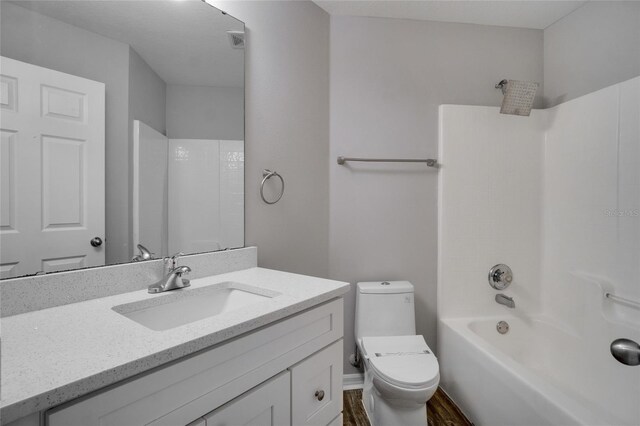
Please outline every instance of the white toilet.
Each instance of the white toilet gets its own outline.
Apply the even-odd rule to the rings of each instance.
[[[406,281],[392,282],[361,282],[357,284],[355,334],[358,347],[364,365],[365,377],[363,392],[363,403],[372,426],[384,426],[427,425],[426,403],[436,391],[439,381],[439,367],[437,359],[425,342],[423,336],[415,334],[414,289],[412,284]]]

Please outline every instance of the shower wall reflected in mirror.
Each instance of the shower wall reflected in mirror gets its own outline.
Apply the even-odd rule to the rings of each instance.
[[[127,262],[139,256],[139,244],[157,259],[176,252],[197,253],[244,246],[244,23],[199,0],[113,1],[88,2],[66,1],[2,1],[0,8],[1,101],[0,188],[0,278],[4,278]]]

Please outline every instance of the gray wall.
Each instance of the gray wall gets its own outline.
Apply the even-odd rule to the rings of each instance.
[[[106,88],[106,233],[108,240],[105,245],[107,263],[127,261],[130,230],[129,225],[129,177],[122,165],[123,159],[128,158],[129,149],[128,116],[129,46],[102,36],[27,10],[23,8],[3,1],[1,17],[1,54],[14,59],[105,83]]]
[[[133,120],[139,120],[161,133],[166,135],[166,108],[167,86],[163,79],[154,71],[134,49],[129,47],[129,106],[128,110],[129,118],[128,122],[129,142],[128,167],[129,175],[133,180]],[[166,202],[159,201],[164,210],[158,231],[166,236],[168,231]],[[132,231],[129,236],[129,251],[126,261],[139,252],[134,244]],[[129,187],[129,204],[133,206],[133,182]],[[129,208],[129,222],[133,231],[133,208]],[[154,185],[162,184],[163,179],[154,179]],[[164,200],[167,200],[167,189],[165,183],[164,194]],[[154,200],[151,205],[156,207],[158,200]],[[162,253],[156,252],[157,256]]]
[[[244,140],[244,89],[240,87],[209,87],[203,86],[169,85],[167,89],[167,100],[166,115],[168,136],[172,138],[203,139]]]
[[[372,280],[410,280],[416,288],[417,332],[424,335],[429,345],[435,350],[436,337],[437,184],[438,172],[421,164],[338,166],[335,161],[336,156],[438,158],[438,105],[446,104],[500,105],[503,96],[493,86],[502,78],[542,81],[543,31],[474,25],[371,18],[331,17],[331,73],[330,224],[330,278],[353,282]],[[353,290],[345,299],[345,356],[354,351],[353,333],[355,294]],[[345,373],[354,372],[345,357]]]
[[[129,48],[129,123],[131,131],[133,120],[140,120],[161,133],[166,134],[167,127],[165,123],[165,114],[167,99],[167,85],[162,79],[144,60],[133,48]],[[132,132],[130,131],[130,140],[132,140]]]
[[[258,245],[259,266],[323,277],[328,275],[329,178],[328,173],[329,141],[329,32],[330,20],[328,14],[311,2],[248,1],[238,2],[210,1],[214,5],[246,23],[247,38],[245,71],[246,75],[246,151],[245,178],[246,245]],[[274,205],[267,205],[260,200],[259,186],[264,168],[278,171],[286,181],[286,191],[281,201]]]
[[[545,106],[549,107],[640,75],[640,1],[591,1],[564,18],[544,29],[544,94]]]

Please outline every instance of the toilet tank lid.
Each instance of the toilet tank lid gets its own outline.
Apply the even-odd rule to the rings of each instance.
[[[414,289],[413,285],[408,281],[378,281],[374,282],[358,282],[357,285],[358,292],[362,294],[373,293],[413,293]]]

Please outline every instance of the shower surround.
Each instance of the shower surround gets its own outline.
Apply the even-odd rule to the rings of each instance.
[[[636,396],[640,394],[640,367],[623,366],[609,354],[609,344],[620,336],[640,342],[640,310],[604,298],[605,292],[640,301],[640,98],[640,76],[545,110],[533,110],[529,118],[503,115],[494,107],[444,105],[440,107],[439,246],[438,285],[438,345],[443,387],[477,425],[637,424],[640,412]],[[495,303],[496,292],[487,281],[487,270],[501,262],[513,268],[514,281],[503,293],[514,298],[515,310]],[[498,334],[495,325],[500,320],[510,323],[508,334]]]

